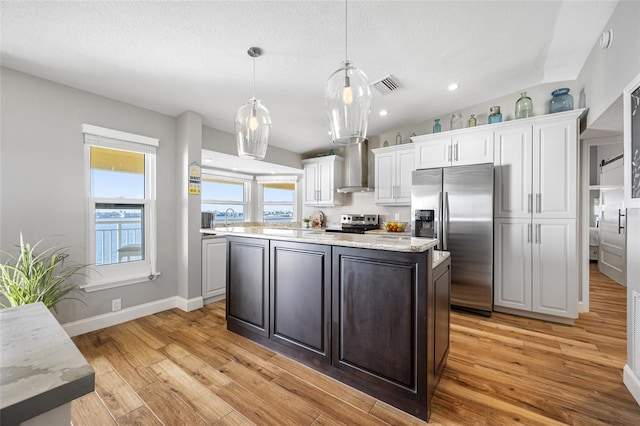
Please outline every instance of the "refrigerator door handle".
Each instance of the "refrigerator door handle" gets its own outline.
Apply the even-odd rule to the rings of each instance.
[[[443,209],[443,250],[448,250],[448,244],[449,222],[450,218],[449,209],[448,192],[444,192]]]
[[[434,225],[434,238],[438,240],[438,244],[437,249],[444,250],[443,245],[443,241],[442,236],[443,234],[441,226],[442,226],[442,216],[441,218],[442,210],[442,192],[438,192],[438,209],[434,217],[435,224]]]

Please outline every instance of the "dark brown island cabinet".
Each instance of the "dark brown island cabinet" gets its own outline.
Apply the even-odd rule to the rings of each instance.
[[[241,237],[228,236],[227,277],[227,325],[228,329],[311,367],[424,420],[429,419],[431,400],[446,362],[449,346],[450,261],[444,262],[432,270],[432,248],[422,252],[407,252]]]

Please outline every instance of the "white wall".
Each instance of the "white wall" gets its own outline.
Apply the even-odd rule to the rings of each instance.
[[[85,123],[157,138],[161,141],[157,156],[158,267],[162,275],[154,281],[90,293],[81,292],[79,296],[87,305],[72,301],[64,301],[59,307],[58,320],[63,323],[111,312],[111,299],[121,298],[123,309],[176,295],[176,256],[175,131],[174,118],[58,84],[5,68],[0,68],[1,80],[1,128],[2,150],[0,154],[0,195],[2,211],[0,250],[12,251],[22,231],[27,241],[34,242],[43,238],[52,243],[60,243],[71,247],[71,260],[85,264],[85,190],[83,138],[79,128]]]

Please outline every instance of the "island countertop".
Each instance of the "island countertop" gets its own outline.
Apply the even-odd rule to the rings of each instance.
[[[362,234],[338,233],[330,233],[315,229],[307,230],[288,228],[273,228],[258,226],[229,226],[212,229],[202,229],[201,234],[206,235],[226,236],[226,235],[276,240],[300,242],[338,246],[405,252],[424,252],[436,246],[438,240],[426,238],[414,238],[408,235],[397,235],[387,232],[373,232]]]
[[[0,347],[0,423],[4,425],[17,424],[63,405],[94,390],[94,371],[50,312],[41,302],[27,305],[0,310],[0,319],[2,339]]]

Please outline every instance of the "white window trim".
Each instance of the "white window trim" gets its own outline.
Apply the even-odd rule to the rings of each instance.
[[[292,205],[293,215],[291,222],[295,222],[299,221],[298,216],[298,202],[297,204],[299,186],[298,183],[298,178],[295,176],[282,175],[278,176],[273,175],[271,176],[257,176],[256,180],[258,184],[258,189],[257,193],[258,203],[257,209],[258,211],[259,221],[264,222],[264,206],[273,205]],[[264,191],[263,184],[265,183],[294,183],[294,200],[290,202],[279,201],[273,202],[264,202]]]
[[[87,292],[102,290],[153,280],[161,274],[157,270],[157,232],[156,199],[156,149],[159,145],[158,139],[133,134],[86,124],[83,124],[81,129],[84,136],[85,168],[85,190],[87,201],[86,215],[87,219],[86,234],[88,263],[92,262],[96,255],[95,226],[95,203],[138,204],[144,205],[145,237],[145,253],[144,260],[110,265],[94,266],[89,268],[84,285],[79,286]],[[91,198],[91,179],[90,146],[96,146],[145,153],[145,199],[117,199]]]
[[[201,204],[224,204],[242,206],[244,211],[243,216],[243,222],[249,222],[253,221],[253,211],[251,202],[252,198],[252,190],[251,190],[253,178],[252,176],[242,174],[203,168],[202,171],[203,182],[206,175],[207,176],[213,178],[222,178],[239,183],[243,183],[243,202],[226,200],[210,199],[201,198]]]

